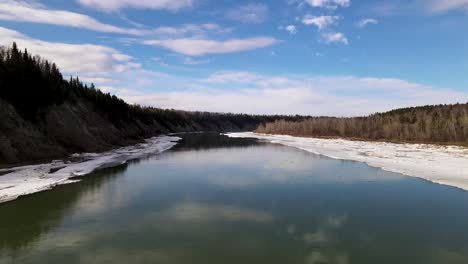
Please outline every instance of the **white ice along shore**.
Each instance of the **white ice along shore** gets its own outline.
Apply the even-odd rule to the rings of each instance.
[[[8,172],[0,177],[0,203],[14,200],[20,196],[34,193],[50,189],[58,185],[76,182],[77,180],[69,179],[71,178],[88,174],[96,170],[115,166],[126,163],[128,161],[142,158],[163,152],[175,146],[180,138],[172,136],[161,136],[145,140],[145,142],[136,145],[128,146],[102,153],[95,153],[73,154],[73,161],[54,161],[50,163],[5,169],[0,169],[0,173]]]
[[[230,133],[226,136],[238,138],[255,138],[265,140],[269,142],[293,147],[317,154],[336,159],[351,160],[367,163],[369,166],[378,167],[388,171],[421,178],[437,183],[457,187],[468,191],[468,148],[453,146],[444,146],[424,144],[400,144],[377,142],[357,141],[353,141],[341,139],[330,139],[308,138],[277,135],[269,135],[253,133]]]

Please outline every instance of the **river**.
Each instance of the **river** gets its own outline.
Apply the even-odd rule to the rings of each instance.
[[[414,264],[449,263],[466,263],[468,256],[468,192],[368,166],[360,162],[335,160],[293,148],[250,139],[230,138],[215,134],[186,134],[177,146],[166,152],[110,169],[101,170],[82,178],[80,182],[57,187],[51,190],[30,195],[0,205],[0,264],[21,263],[157,263],[244,264],[248,263],[361,264],[410,263]]]

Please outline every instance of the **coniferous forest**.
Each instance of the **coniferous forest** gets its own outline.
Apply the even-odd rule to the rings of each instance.
[[[57,65],[37,55],[30,54],[27,50],[20,50],[14,43],[12,47],[2,47],[0,51],[0,165],[61,157],[76,152],[96,152],[123,145],[135,143],[152,136],[174,132],[215,131],[242,131],[253,130],[261,123],[278,119],[301,120],[300,116],[275,116],[181,111],[131,105],[114,95],[104,93],[92,85],[83,84],[78,77],[64,78]]]
[[[76,77],[64,78],[57,65],[37,55],[30,54],[27,50],[20,50],[14,43],[12,47],[2,47],[0,51],[0,165],[4,165],[63,157],[76,152],[95,152],[140,141],[151,136],[175,132],[216,131],[254,131],[264,133],[320,137],[339,137],[355,139],[468,145],[468,104],[427,106],[399,109],[384,113],[378,113],[365,117],[355,117],[351,118],[257,115],[222,113],[192,112],[163,109],[129,104],[114,95],[104,93],[92,85],[85,84]]]
[[[41,118],[41,113],[50,106],[63,104],[65,101],[74,102],[81,99],[85,99],[98,111],[105,112],[112,121],[127,121],[136,117],[145,122],[151,122],[154,117],[163,123],[168,120],[177,125],[184,126],[193,121],[205,121],[220,122],[228,120],[241,129],[245,124],[255,125],[259,122],[270,121],[280,118],[295,119],[300,117],[263,116],[242,114],[194,112],[167,110],[151,107],[143,107],[139,105],[131,105],[116,96],[105,93],[95,88],[93,84],[89,86],[81,82],[78,77],[72,77],[68,80],[64,79],[58,68],[54,63],[42,58],[38,55],[32,56],[25,48],[24,52],[19,50],[14,42],[12,48],[0,48],[0,98],[9,103],[25,118],[32,121],[37,121],[37,118]]]

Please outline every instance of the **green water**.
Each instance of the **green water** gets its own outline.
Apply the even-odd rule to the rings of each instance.
[[[23,197],[13,202],[0,204],[0,263],[121,263],[242,264],[246,263],[361,264],[395,264],[468,263],[468,192],[372,168],[357,162],[333,160],[291,148],[243,139],[231,139],[211,134],[186,135],[180,145],[164,154],[116,168],[98,172],[86,177],[79,183],[61,186],[49,191]]]

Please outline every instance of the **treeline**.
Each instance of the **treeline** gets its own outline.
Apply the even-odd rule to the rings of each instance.
[[[217,131],[256,131],[262,133],[285,134],[300,136],[331,137],[340,137],[357,139],[408,142],[446,143],[468,145],[468,104],[430,106],[400,109],[384,113],[378,113],[365,117],[347,118],[255,115],[222,113],[192,112],[132,105],[117,97],[108,93],[104,93],[92,85],[81,82],[78,77],[64,78],[57,65],[37,55],[30,54],[26,49],[21,50],[13,43],[13,47],[0,47],[0,166],[59,158],[78,152],[99,152],[115,147],[138,142],[147,137],[174,132]]]
[[[252,131],[260,124],[280,119],[291,121],[300,121],[305,118],[298,116],[276,116],[198,112],[193,112],[132,105],[114,95],[102,92],[93,85],[84,83],[77,77],[64,78],[57,65],[37,55],[33,55],[25,49],[20,50],[15,43],[10,47],[0,47],[0,166],[13,163],[60,158],[72,153],[81,152],[97,152],[123,145],[136,143],[147,137],[174,132],[215,131],[219,132],[232,131]]]
[[[22,51],[18,50],[15,42],[12,48],[0,47],[0,97],[11,104],[25,117],[32,120],[36,115],[36,111],[52,104],[57,104],[62,102],[70,95],[67,82],[65,82],[55,63],[51,63],[37,55],[35,56],[29,54],[27,50]]]
[[[376,140],[400,142],[440,143],[449,144],[468,145],[468,104],[454,104],[452,105],[438,105],[406,108],[394,110],[384,113],[378,113],[365,117],[344,118],[324,117],[309,118],[299,122],[280,120],[260,125],[255,131],[259,133],[276,134],[281,134],[297,136],[326,137],[336,137],[367,140]]]
[[[212,121],[228,121],[240,127],[246,124],[251,125],[274,120],[280,118],[285,118],[289,120],[298,120],[303,118],[298,116],[274,116],[200,112],[192,112],[162,109],[137,105],[131,105],[116,96],[109,93],[103,93],[92,84],[89,86],[80,81],[78,76],[65,81],[56,64],[40,57],[39,55],[32,55],[26,50],[19,50],[15,42],[12,47],[0,47],[0,98],[13,105],[18,112],[25,118],[32,121],[36,121],[44,110],[53,105],[59,105],[67,101],[75,103],[84,99],[91,104],[96,110],[106,114],[113,122],[128,121],[137,119],[147,124],[157,121],[163,124],[169,121],[173,124],[182,126],[195,122]]]

